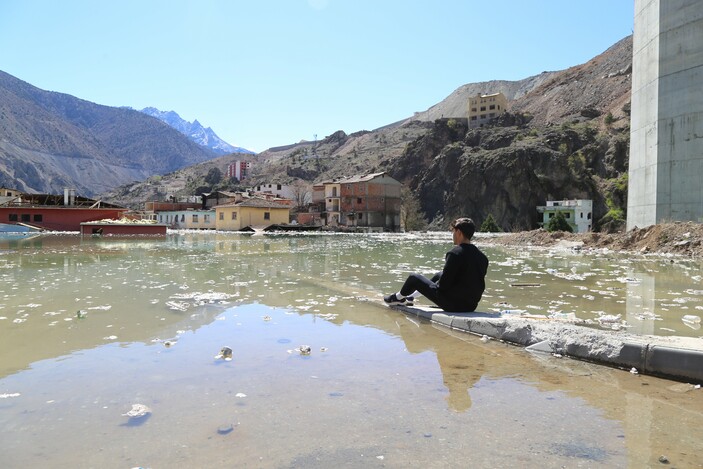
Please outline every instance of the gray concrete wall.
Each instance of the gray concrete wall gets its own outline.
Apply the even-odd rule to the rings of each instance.
[[[635,0],[635,12],[633,48],[632,103],[627,230],[668,221],[692,221],[703,222],[703,0]]]

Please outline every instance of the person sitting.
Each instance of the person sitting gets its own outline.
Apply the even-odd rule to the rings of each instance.
[[[453,236],[454,247],[445,255],[445,263],[442,271],[436,274],[430,279],[418,274],[412,274],[406,279],[399,292],[384,296],[385,303],[389,305],[400,305],[413,306],[416,294],[422,294],[446,312],[472,312],[476,309],[485,289],[485,278],[489,262],[487,258],[475,245],[470,242],[475,232],[475,223],[469,218],[461,217],[452,222],[450,226]]]

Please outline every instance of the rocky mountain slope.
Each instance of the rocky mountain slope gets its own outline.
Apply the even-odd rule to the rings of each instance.
[[[239,147],[233,146],[223,140],[209,127],[204,127],[196,120],[192,122],[187,121],[181,118],[179,114],[174,111],[161,111],[153,107],[148,107],[141,110],[140,112],[159,119],[188,137],[192,141],[211,150],[219,155],[223,155],[233,153],[241,153],[252,154],[255,152]]]
[[[201,147],[159,120],[136,111],[99,105],[64,94],[42,90],[0,71],[0,185],[30,192],[61,193],[64,187],[73,187],[83,196],[93,196],[115,187],[156,174],[161,174],[214,158],[213,153]]]

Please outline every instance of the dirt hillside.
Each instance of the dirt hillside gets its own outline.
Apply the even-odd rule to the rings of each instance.
[[[484,241],[488,244],[531,246],[547,247],[566,242],[582,243],[582,249],[601,249],[605,248],[615,251],[621,251],[637,253],[670,254],[686,256],[703,260],[703,224],[690,222],[675,222],[655,225],[645,228],[635,228],[627,232],[607,234],[603,233],[590,233],[576,234],[564,232],[549,232],[543,229],[501,235]]]

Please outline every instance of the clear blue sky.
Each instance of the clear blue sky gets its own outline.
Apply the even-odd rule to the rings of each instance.
[[[0,0],[0,69],[41,89],[65,93],[108,106],[155,107],[164,111],[174,110],[186,120],[197,120],[231,144],[259,152],[271,147],[324,137],[338,130],[350,132],[369,130],[406,118],[441,101],[463,84],[497,79],[518,80],[549,70],[559,70],[584,63],[633,32],[633,0],[118,0]]]

